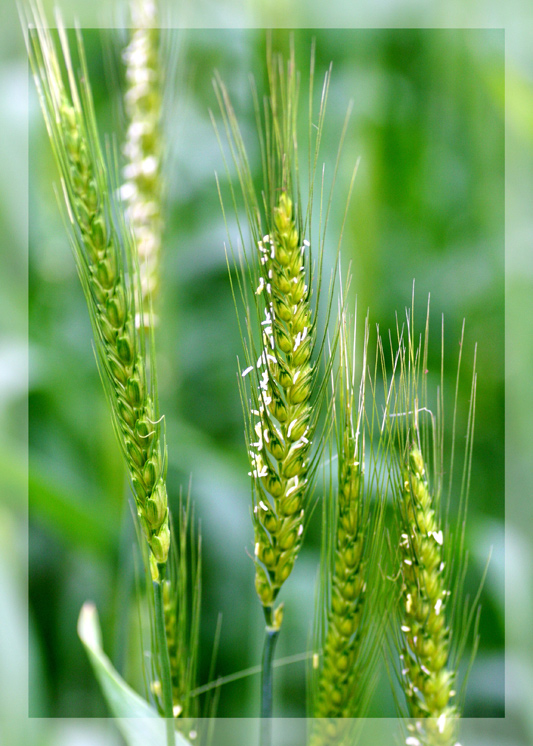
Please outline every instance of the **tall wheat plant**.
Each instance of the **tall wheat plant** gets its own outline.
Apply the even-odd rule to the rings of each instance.
[[[158,410],[153,330],[152,304],[158,270],[157,263],[161,229],[161,201],[158,183],[159,141],[159,86],[155,76],[157,48],[149,31],[143,27],[136,32],[126,52],[128,89],[126,100],[130,122],[125,150],[130,163],[124,168],[127,179],[121,193],[128,203],[124,215],[116,188],[116,165],[111,151],[106,159],[101,149],[81,35],[77,35],[76,49],[81,69],[79,77],[75,73],[66,32],[58,17],[60,52],[56,47],[41,10],[32,7],[29,14],[28,50],[42,109],[60,177],[62,203],[80,279],[91,319],[98,367],[110,408],[113,424],[131,480],[139,525],[148,547],[147,564],[153,587],[153,645],[156,655],[151,690],[168,723],[167,741],[174,744],[173,718],[192,713],[190,695],[194,682],[195,654],[187,654],[188,664],[178,660],[185,636],[194,645],[198,624],[197,610],[190,624],[177,625],[176,601],[187,593],[187,570],[182,559],[172,561],[182,572],[172,571],[168,558],[171,544],[185,552],[188,520],[182,516],[178,540],[172,539],[166,488],[166,451],[163,420]],[[184,620],[185,608],[180,602],[179,619]]]
[[[317,112],[313,109],[314,55],[311,59],[309,103],[309,131],[307,157],[308,193],[302,196],[299,175],[300,164],[298,116],[300,76],[296,68],[293,46],[287,59],[273,51],[270,35],[267,50],[268,92],[261,103],[253,88],[263,171],[263,188],[260,194],[254,187],[245,145],[227,90],[219,76],[214,80],[230,155],[235,167],[248,224],[249,243],[240,227],[240,236],[246,248],[233,288],[238,312],[240,304],[244,310],[243,337],[246,366],[241,372],[241,395],[245,416],[252,485],[252,511],[255,541],[255,587],[266,618],[262,689],[263,745],[270,742],[268,721],[272,714],[272,664],[275,644],[282,624],[283,603],[274,608],[278,593],[288,580],[302,546],[318,466],[326,448],[332,406],[326,407],[325,422],[320,420],[333,358],[325,362],[326,330],[318,329],[319,305],[322,301],[328,318],[331,310],[332,294],[322,300],[322,262],[330,202],[324,208],[323,222],[317,233],[313,226],[314,188],[330,78],[326,73]],[[339,328],[333,329],[333,347],[337,347]],[[236,191],[231,188],[231,198],[236,208]],[[237,266],[236,250],[232,247],[232,254]],[[357,447],[349,433],[352,450]],[[353,462],[354,452],[347,458]]]

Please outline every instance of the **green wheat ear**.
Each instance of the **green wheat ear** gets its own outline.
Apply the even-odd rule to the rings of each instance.
[[[407,339],[399,332],[398,366],[400,372],[398,385],[395,389],[395,414],[390,432],[397,445],[398,463],[398,480],[396,490],[400,537],[397,557],[401,589],[396,625],[395,645],[400,654],[399,679],[406,701],[405,715],[410,718],[406,743],[410,746],[454,746],[457,740],[466,678],[459,693],[459,664],[473,626],[472,664],[478,643],[479,593],[471,605],[464,596],[463,588],[466,566],[464,535],[473,439],[476,383],[475,362],[465,443],[463,478],[456,526],[454,530],[448,525],[449,504],[442,505],[444,462],[444,438],[443,355],[441,361],[441,383],[438,392],[428,392],[428,373],[429,305],[423,342],[415,343],[411,314],[407,318]],[[454,460],[453,445],[449,470],[448,503],[451,495]],[[454,409],[454,439],[456,413]],[[460,357],[457,376],[459,381]]]
[[[163,66],[160,47],[160,30],[158,26],[158,4],[153,0],[131,0],[132,29],[129,42],[123,54],[126,70],[126,90],[124,96],[125,110],[127,117],[127,130],[123,150],[126,160],[123,170],[124,183],[121,188],[121,194],[126,205],[126,216],[134,233],[139,265],[144,324],[149,328],[156,320],[152,307],[159,287],[160,273],[160,257],[163,225],[162,208],[164,182],[162,170],[163,146],[162,121],[163,87]]]
[[[402,656],[402,673],[410,716],[417,721],[414,727],[420,737],[420,743],[438,746],[447,746],[455,741],[457,709],[453,703],[455,674],[448,666],[450,634],[446,619],[447,613],[448,590],[444,581],[443,532],[434,507],[435,501],[428,484],[425,463],[417,444],[411,446],[403,476],[403,486],[401,502],[401,516],[403,532],[401,536],[400,551],[402,575],[402,630],[404,639]],[[421,718],[433,718],[424,723]]]
[[[134,235],[139,272],[141,316],[145,331],[149,335],[158,320],[154,310],[160,283],[160,259],[163,225],[162,205],[164,193],[163,155],[164,151],[163,122],[163,102],[166,66],[162,46],[159,24],[158,3],[154,0],[133,0],[130,4],[132,27],[128,44],[123,54],[126,70],[125,110],[127,117],[127,131],[122,150],[126,160],[123,170],[122,198],[125,204],[125,216]],[[173,713],[178,731],[182,729],[183,721],[197,718],[199,714],[198,698],[191,693],[197,688],[201,586],[201,541],[195,537],[190,495],[184,505],[180,499],[175,530],[171,534],[168,568],[162,584],[162,599],[165,633],[169,660]],[[151,673],[153,692],[158,693],[159,712],[164,713],[161,681],[164,672],[157,670]],[[156,650],[159,642],[153,635],[152,648]],[[188,722],[187,732],[193,728]]]
[[[255,588],[264,607],[271,607],[281,587],[290,574],[301,546],[303,530],[304,507],[309,485],[309,454],[313,433],[311,418],[311,397],[313,385],[313,367],[311,360],[316,335],[310,307],[306,273],[305,246],[297,230],[292,201],[286,192],[281,193],[270,231],[259,244],[263,272],[256,293],[265,295],[263,348],[255,368],[247,371],[261,373],[253,410],[255,440],[248,443],[256,495],[254,514],[256,573]]]
[[[256,195],[244,143],[224,83],[217,77],[215,84],[231,154],[237,170],[253,246],[244,256],[243,277],[237,280],[246,313],[246,331],[243,335],[248,365],[242,373],[242,394],[247,424],[247,442],[253,486],[253,517],[255,540],[256,589],[269,625],[278,628],[282,617],[274,615],[273,606],[280,589],[291,573],[302,544],[305,511],[315,466],[311,450],[318,418],[317,395],[320,388],[317,365],[313,357],[317,340],[316,307],[311,302],[312,271],[309,239],[312,192],[305,214],[298,183],[297,117],[299,78],[295,65],[293,48],[287,62],[279,55],[273,54],[270,39],[268,55],[269,94],[265,99],[263,118],[256,96],[256,110],[263,161],[264,191],[261,199]],[[327,89],[326,79],[319,120],[322,121]],[[250,305],[255,306],[256,320],[252,317]],[[246,381],[251,381],[249,392],[244,385]],[[235,206],[236,197],[231,187]]]
[[[201,590],[201,539],[195,537],[193,522],[194,517],[189,497],[184,505],[181,500],[176,523],[178,528],[172,535],[169,563],[169,574],[163,585],[163,595],[166,633],[171,669],[174,717],[183,719],[195,718],[199,716],[198,698],[191,694],[197,686],[197,665],[198,661]]]
[[[131,477],[137,510],[142,528],[156,562],[164,564],[167,558],[170,538],[165,478],[166,464],[164,436],[157,408],[157,393],[154,370],[148,371],[148,353],[140,330],[142,315],[136,258],[131,234],[119,218],[111,188],[107,165],[100,146],[81,34],[77,34],[77,50],[81,72],[78,80],[75,76],[65,29],[58,23],[61,60],[41,12],[33,7],[29,16],[28,51],[44,117],[61,180],[64,210],[79,275],[86,298],[93,329],[96,353],[101,376],[111,409],[114,427]],[[62,63],[66,69],[67,83],[62,75]]]
[[[225,160],[231,197],[244,250],[239,261],[229,239],[237,277],[230,276],[238,318],[241,302],[246,316],[241,331],[247,364],[239,377],[246,425],[246,436],[252,482],[252,514],[255,543],[255,587],[265,615],[266,631],[262,668],[261,745],[268,746],[271,739],[269,720],[272,714],[272,665],[275,646],[282,621],[283,605],[273,608],[278,594],[289,577],[302,546],[307,511],[319,460],[327,439],[317,431],[331,365],[331,357],[321,368],[326,336],[317,333],[317,310],[321,295],[323,248],[332,198],[322,214],[318,237],[312,231],[313,190],[329,85],[329,71],[325,76],[319,110],[315,125],[312,99],[314,84],[314,50],[311,56],[309,116],[309,191],[304,202],[299,186],[298,116],[299,82],[292,39],[289,59],[272,52],[272,36],[267,37],[268,94],[261,107],[254,88],[254,98],[263,170],[263,187],[260,197],[255,187],[243,138],[224,83],[217,75],[215,86],[231,159],[235,167],[244,204],[250,239],[246,238],[239,221],[238,201],[229,166]],[[333,277],[326,306],[326,328],[331,308]],[[213,122],[224,155],[224,148],[213,116]],[[333,189],[341,148],[333,174]],[[225,219],[224,200],[220,198]]]
[[[315,180],[331,72],[325,73],[318,112],[314,114],[314,48],[312,52],[309,88],[308,194],[302,198],[299,180],[298,112],[300,77],[296,68],[293,38],[288,58],[273,52],[271,35],[267,37],[268,92],[261,107],[255,87],[253,92],[263,174],[263,188],[260,194],[255,186],[243,138],[226,87],[218,75],[214,81],[230,156],[235,167],[248,225],[248,237],[240,224],[237,193],[232,181],[229,164],[225,161],[231,198],[244,251],[238,261],[230,239],[230,247],[237,273],[231,279],[237,313],[244,307],[245,319],[240,328],[247,362],[240,379],[252,483],[256,573],[255,586],[269,625],[278,626],[282,618],[274,619],[273,606],[281,588],[290,575],[302,544],[307,507],[318,463],[326,441],[322,434],[316,436],[332,358],[322,363],[326,334],[319,335],[317,325],[318,307],[321,302],[323,251],[332,197],[325,206],[320,199],[321,222],[317,236],[312,228]],[[326,302],[326,326],[330,315],[334,280],[337,262]],[[345,122],[331,184],[333,192],[346,126]],[[224,155],[225,150],[214,116],[212,120]],[[355,168],[345,208],[345,217],[355,174]],[[333,332],[334,346],[338,337],[338,331]],[[342,237],[341,228],[337,251]]]
[[[386,472],[383,468],[385,439],[380,440],[374,386],[376,367],[371,377],[367,359],[369,329],[366,319],[360,379],[356,387],[355,343],[346,314],[342,314],[339,342],[339,372],[333,386],[336,437],[337,477],[335,488],[332,483],[325,490],[323,514],[323,552],[315,648],[311,680],[311,714],[314,719],[310,741],[311,746],[339,745],[353,742],[353,726],[341,719],[363,717],[375,683],[376,662],[385,630],[384,569],[381,565],[384,546],[384,503]]]

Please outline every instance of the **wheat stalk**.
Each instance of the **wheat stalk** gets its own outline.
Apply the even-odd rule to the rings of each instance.
[[[159,49],[158,4],[153,0],[132,0],[130,7],[132,26],[129,42],[123,53],[126,70],[126,86],[124,101],[127,124],[126,136],[122,149],[126,162],[122,170],[123,180],[121,196],[125,204],[125,216],[134,235],[139,274],[141,314],[138,314],[137,325],[143,324],[146,334],[150,333],[157,321],[153,306],[159,284],[161,243],[163,222],[162,213],[163,180],[162,169],[162,105],[163,67]],[[180,507],[178,521],[178,534],[171,533],[170,565],[167,579],[162,581],[161,601],[169,662],[169,673],[172,685],[172,711],[175,717],[189,717],[196,713],[197,700],[189,696],[196,683],[196,654],[198,627],[198,609],[200,593],[198,568],[194,568],[195,554],[191,558],[193,567],[189,568],[187,555],[189,510]],[[190,573],[194,575],[192,584],[195,610],[190,625],[188,618]],[[154,681],[153,685],[157,691],[161,687]]]

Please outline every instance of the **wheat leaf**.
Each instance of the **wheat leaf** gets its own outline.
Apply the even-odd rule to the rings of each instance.
[[[100,628],[97,611],[93,604],[87,602],[82,608],[78,622],[78,634],[84,646],[108,706],[116,720],[117,725],[128,746],[165,746],[167,742],[165,721],[146,701],[130,688],[114,668],[102,649]],[[189,742],[180,733],[175,732],[175,746],[190,746]]]

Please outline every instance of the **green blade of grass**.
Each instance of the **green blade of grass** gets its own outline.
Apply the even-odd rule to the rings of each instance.
[[[96,607],[87,602],[82,608],[78,623],[78,632],[111,712],[116,719],[116,723],[128,746],[167,746],[167,734],[165,720],[121,678],[103,651],[101,643],[101,634]],[[175,732],[174,737],[176,746],[191,746],[181,733]]]

